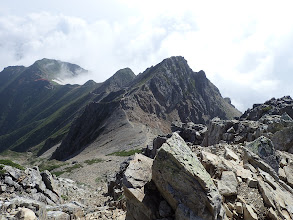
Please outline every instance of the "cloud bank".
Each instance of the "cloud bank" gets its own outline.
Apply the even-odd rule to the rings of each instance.
[[[82,6],[76,1],[71,1],[67,9],[64,4],[58,12],[53,10],[53,5],[43,8],[35,1],[37,10],[32,11],[24,7],[22,12],[13,11],[9,14],[5,14],[3,8],[10,9],[8,5],[2,8],[0,19],[0,69],[10,65],[31,65],[34,61],[45,57],[74,63],[93,72],[86,78],[80,79],[79,84],[90,78],[98,82],[104,81],[121,68],[130,67],[136,74],[170,56],[177,55],[183,55],[194,71],[204,70],[207,76],[220,90],[223,96],[229,96],[234,104],[242,111],[249,107],[254,103],[263,102],[270,98],[293,94],[291,83],[293,79],[293,53],[291,49],[293,42],[293,15],[290,10],[292,6],[290,1],[280,1],[274,4],[266,1],[247,1],[241,4],[237,1],[205,1],[201,3],[197,1],[183,1],[179,3],[174,1],[149,1],[144,3],[132,0],[110,1],[106,4],[87,0],[78,14],[69,13],[70,7],[77,8]],[[119,8],[113,7],[118,4]],[[96,16],[92,15],[95,10]]]

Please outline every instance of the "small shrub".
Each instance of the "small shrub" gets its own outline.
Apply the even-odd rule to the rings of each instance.
[[[58,168],[63,167],[61,166],[67,165],[67,163],[61,164],[47,164],[41,163],[43,164],[39,165],[40,171],[44,171],[45,170],[51,171]]]
[[[262,110],[263,112],[267,112],[272,109],[272,106],[265,106],[267,107],[263,107]]]
[[[0,175],[4,175],[6,172],[3,168],[5,167],[2,165],[0,165]]]
[[[65,201],[69,200],[68,199],[68,196],[64,195],[61,195],[61,198]]]
[[[77,169],[83,167],[83,166],[79,164],[76,164],[70,167],[67,167],[63,170],[66,172],[71,172],[75,169]]]
[[[124,194],[123,194],[119,196],[116,201],[119,201],[124,199],[125,198]]]
[[[57,176],[55,177],[57,177],[63,174],[64,173],[66,172],[64,171],[55,171],[57,172],[53,172],[51,173]]]
[[[13,162],[13,161],[6,159],[0,159],[0,164],[6,165],[22,170],[26,169],[22,166]]]
[[[95,180],[96,183],[102,182],[103,178],[102,180],[102,177],[97,177]]]
[[[119,156],[125,157],[133,155],[136,153],[141,153],[142,151],[142,149],[134,149],[136,150],[124,151],[126,150],[110,153],[112,154],[107,154],[107,156],[112,156],[110,155]]]
[[[75,169],[77,169],[83,167],[83,166],[79,164],[77,164],[73,165],[74,166],[64,168],[64,170],[60,171],[53,172],[51,173],[57,176],[57,177],[61,175],[66,172],[70,172],[69,173],[73,171]]]
[[[95,158],[97,159],[85,160],[84,162],[89,165],[91,165],[95,163],[99,163],[103,161],[103,160],[99,158]]]

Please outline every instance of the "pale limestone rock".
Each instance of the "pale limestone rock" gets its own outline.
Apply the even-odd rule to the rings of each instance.
[[[266,205],[273,208],[274,210],[278,210],[277,214],[278,213],[282,213],[285,209],[289,213],[291,213],[288,215],[293,215],[293,195],[290,188],[287,186],[286,188],[286,184],[282,184],[282,181],[275,180],[274,178],[267,173],[263,171],[259,170],[260,172],[261,177],[258,178],[259,184],[259,189]]]
[[[291,216],[290,215],[287,211],[288,210],[283,210],[281,211],[283,219],[288,220],[292,220]]]
[[[293,164],[289,164],[291,165],[284,166],[284,168],[283,168],[286,175],[286,178],[288,183],[292,188],[293,186]]]
[[[237,194],[237,190],[238,184],[237,179],[233,171],[223,171],[222,174],[221,179],[218,183],[218,189],[221,195],[226,196],[236,195]]]
[[[27,208],[20,208],[16,215],[14,216],[18,219],[23,220],[37,220],[37,218],[34,212],[31,210]]]
[[[258,219],[257,215],[254,211],[252,207],[249,205],[245,204],[244,207],[244,220],[256,220]]]
[[[243,180],[247,180],[247,179],[252,177],[252,172],[249,170],[242,168],[239,169],[238,168],[236,172],[237,176],[238,176],[242,178]]]
[[[70,215],[67,214],[67,213],[60,211],[48,211],[47,214],[47,219],[50,220],[70,220]]]
[[[237,213],[242,214],[243,214],[243,207],[241,202],[236,202],[235,208]]]
[[[279,168],[278,174],[281,180],[285,181],[286,183],[287,179],[285,172],[283,168]]]
[[[141,154],[135,154],[134,158],[130,163],[127,169],[124,174],[123,181],[123,183],[126,187],[131,188],[142,188],[145,184],[151,180],[151,175],[152,169],[151,171],[153,160]]]
[[[226,147],[225,148],[225,159],[237,161],[239,161],[239,159],[238,155],[233,152],[233,151]]]
[[[234,210],[234,208],[235,208],[233,204],[229,202],[228,204],[227,202],[227,205],[230,210]]]
[[[280,162],[280,166],[283,168],[285,165],[286,167],[288,163],[287,162],[285,158],[283,157]]]
[[[123,187],[127,205],[126,210],[127,208],[127,214],[126,219],[147,220],[156,218],[156,212],[158,212],[159,202],[160,202],[159,198],[159,194],[152,195],[145,193],[147,190],[147,183],[151,182],[152,174],[152,168],[153,160],[147,157],[140,154],[136,154],[133,160],[130,162],[128,167],[124,174],[123,181]]]

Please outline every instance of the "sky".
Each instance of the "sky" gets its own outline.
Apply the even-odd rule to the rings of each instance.
[[[239,110],[244,111],[255,103],[261,103],[273,97],[278,98],[287,95],[293,96],[293,89],[291,85],[293,78],[293,24],[292,1],[249,1],[239,1],[231,0],[211,1],[183,0],[179,1],[151,0],[146,1],[134,0],[27,0],[0,0],[0,71],[7,66],[20,65],[29,66],[37,60],[44,58],[56,59],[77,64],[91,71],[90,75],[78,79],[78,83],[83,83],[90,78],[100,83],[108,78],[121,68],[129,67],[137,74],[171,56],[183,55],[194,72],[204,70],[207,76],[219,89],[223,97],[230,97],[233,103]]]

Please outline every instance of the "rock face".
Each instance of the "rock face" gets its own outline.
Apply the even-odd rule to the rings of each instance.
[[[279,131],[278,131],[273,135],[272,140],[273,144],[274,143],[275,148],[283,151],[289,151],[287,152],[293,153],[293,140],[292,136],[293,132],[293,126],[285,128],[283,130]]]
[[[102,146],[108,149],[121,145],[120,150],[125,150],[125,146],[131,148],[134,146],[129,146],[129,134],[137,134],[131,136],[137,138],[131,142],[135,142],[139,145],[144,145],[149,144],[153,137],[162,134],[170,133],[170,126],[173,121],[183,122],[206,123],[215,116],[221,117],[223,119],[230,119],[236,116],[240,116],[240,112],[222,98],[220,93],[216,87],[207,79],[204,71],[196,72],[192,71],[183,57],[171,57],[152,67],[137,76],[122,89],[112,92],[106,96],[89,105],[84,112],[73,124],[68,135],[54,154],[53,158],[59,159],[64,159],[81,151],[86,147],[95,146]],[[184,134],[190,137],[192,142],[200,142],[204,135],[204,127],[199,127],[189,124],[188,126],[192,129],[191,134],[186,127]],[[114,137],[108,135],[110,130],[114,133],[121,134]],[[142,132],[148,134],[139,135],[139,128]],[[106,143],[108,138],[111,142]]]

